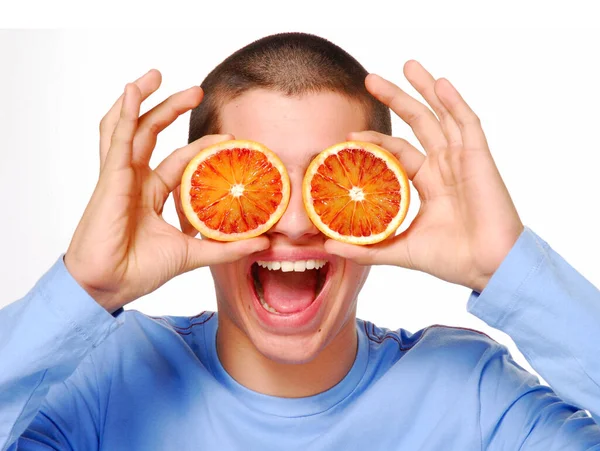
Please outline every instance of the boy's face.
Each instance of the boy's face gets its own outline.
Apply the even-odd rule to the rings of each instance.
[[[312,157],[329,146],[344,141],[349,132],[364,130],[367,124],[364,110],[357,103],[339,94],[327,92],[291,97],[269,90],[255,89],[224,105],[220,111],[221,132],[233,134],[237,139],[248,139],[264,144],[278,155],[288,171],[291,185],[291,198],[286,211],[280,220],[267,234],[272,243],[268,250],[235,262],[211,267],[216,289],[219,309],[219,334],[232,334],[231,340],[248,339],[257,350],[265,356],[278,362],[299,363],[310,361],[342,331],[353,332],[357,297],[370,269],[326,253],[323,246],[326,238],[311,222],[304,209],[301,189],[304,173]],[[292,261],[299,270],[312,260],[327,261],[323,268],[288,272],[260,267],[256,260],[270,262]],[[263,307],[264,303],[282,313],[274,313]]]

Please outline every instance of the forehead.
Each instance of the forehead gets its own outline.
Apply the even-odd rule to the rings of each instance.
[[[272,90],[255,89],[247,92],[237,98],[226,103],[220,110],[220,133],[232,133],[238,139],[248,139],[262,143],[278,154],[288,168],[305,166],[315,154],[332,145],[346,140],[348,132],[364,130],[367,125],[365,110],[360,103],[341,94],[330,92],[311,93],[300,96],[288,96]]]

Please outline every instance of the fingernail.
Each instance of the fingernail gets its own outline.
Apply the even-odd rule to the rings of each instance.
[[[257,247],[256,251],[259,251],[264,250],[270,247],[270,240],[267,238],[266,237],[261,237],[259,242],[256,247]],[[263,238],[265,239],[263,240],[262,238]]]

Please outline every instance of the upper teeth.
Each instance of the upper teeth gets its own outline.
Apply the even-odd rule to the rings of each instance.
[[[319,269],[323,267],[327,262],[327,260],[320,260],[307,260],[285,261],[257,261],[257,264],[262,267],[271,270],[280,270],[284,272],[292,272],[290,271],[302,272],[308,269]]]

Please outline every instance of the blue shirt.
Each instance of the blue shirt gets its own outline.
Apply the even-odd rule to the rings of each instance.
[[[50,449],[105,450],[397,450],[571,450],[600,449],[600,428],[594,420],[600,417],[600,292],[580,275],[531,230],[526,228],[481,295],[473,291],[468,302],[469,311],[511,336],[527,359],[554,389],[544,386],[512,360],[505,347],[476,331],[435,325],[413,334],[402,329],[391,331],[357,320],[358,350],[354,365],[342,381],[328,391],[308,398],[290,399],[268,396],[246,389],[229,376],[218,361],[215,344],[217,313],[203,313],[194,317],[149,317],[135,311],[119,311],[111,316],[81,289],[66,270],[61,258],[24,298],[0,310],[0,449],[46,450]]]

